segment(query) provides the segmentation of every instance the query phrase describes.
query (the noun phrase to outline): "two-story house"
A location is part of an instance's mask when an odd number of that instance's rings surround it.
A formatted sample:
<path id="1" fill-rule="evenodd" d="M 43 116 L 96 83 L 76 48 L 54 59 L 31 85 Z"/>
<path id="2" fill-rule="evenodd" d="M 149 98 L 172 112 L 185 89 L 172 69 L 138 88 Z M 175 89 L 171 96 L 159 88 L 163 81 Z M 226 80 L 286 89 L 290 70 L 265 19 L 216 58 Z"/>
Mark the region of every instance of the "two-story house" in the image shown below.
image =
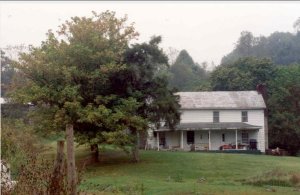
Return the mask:
<path id="1" fill-rule="evenodd" d="M 174 131 L 164 126 L 151 132 L 148 138 L 148 145 L 153 148 L 160 149 L 165 148 L 169 149 L 190 150 L 225 150 L 229 149 L 234 150 L 259 150 L 264 153 L 267 146 L 267 122 L 265 114 L 266 105 L 263 98 L 262 94 L 256 91 L 213 91 L 209 92 L 180 92 L 176 94 L 180 96 L 181 114 L 181 120 Z"/>

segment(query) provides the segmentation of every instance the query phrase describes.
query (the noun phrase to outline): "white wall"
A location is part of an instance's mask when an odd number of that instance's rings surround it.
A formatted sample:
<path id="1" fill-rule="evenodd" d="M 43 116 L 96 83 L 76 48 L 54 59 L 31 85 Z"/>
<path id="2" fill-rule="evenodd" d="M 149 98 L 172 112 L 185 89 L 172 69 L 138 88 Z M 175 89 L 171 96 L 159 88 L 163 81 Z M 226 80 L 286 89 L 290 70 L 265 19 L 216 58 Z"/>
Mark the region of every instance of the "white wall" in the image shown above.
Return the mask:
<path id="1" fill-rule="evenodd" d="M 181 113 L 181 123 L 194 122 L 213 122 L 212 113 L 214 113 L 210 110 L 182 110 Z"/>

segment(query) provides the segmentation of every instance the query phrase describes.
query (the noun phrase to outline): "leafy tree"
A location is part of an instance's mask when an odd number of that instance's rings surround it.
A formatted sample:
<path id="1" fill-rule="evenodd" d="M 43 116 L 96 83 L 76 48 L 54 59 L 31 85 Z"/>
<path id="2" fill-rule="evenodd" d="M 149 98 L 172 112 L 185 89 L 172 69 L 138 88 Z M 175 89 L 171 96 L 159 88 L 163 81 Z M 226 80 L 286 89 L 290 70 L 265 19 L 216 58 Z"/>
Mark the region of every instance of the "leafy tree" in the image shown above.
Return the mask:
<path id="1" fill-rule="evenodd" d="M 130 124 L 134 122 L 138 124 L 135 120 L 143 119 L 138 116 L 132 116 L 131 111 L 139 105 L 133 98 L 129 99 L 121 99 L 114 95 L 109 81 L 114 72 L 119 71 L 124 68 L 124 64 L 122 64 L 123 54 L 128 47 L 128 43 L 138 35 L 132 25 L 126 25 L 126 17 L 119 19 L 115 17 L 115 13 L 107 11 L 101 14 L 94 13 L 93 17 L 89 18 L 83 17 L 74 17 L 61 26 L 56 37 L 52 30 L 48 32 L 46 41 L 42 42 L 42 46 L 35 48 L 31 48 L 30 53 L 21 55 L 20 60 L 16 65 L 19 70 L 19 74 L 14 83 L 15 90 L 11 96 L 17 101 L 25 103 L 30 102 L 37 106 L 32 116 L 35 123 L 40 130 L 47 132 L 55 130 L 63 130 L 67 124 L 72 124 L 76 133 L 78 138 L 78 143 L 100 143 L 107 142 L 112 143 L 114 138 L 124 137 L 123 142 L 116 142 L 121 147 L 132 142 L 130 138 L 124 131 Z M 128 118 L 129 124 L 121 123 L 122 118 Z"/>
<path id="2" fill-rule="evenodd" d="M 171 74 L 170 79 L 170 87 L 174 87 L 179 90 L 182 91 L 194 91 L 206 78 L 206 71 L 198 64 L 194 62 L 192 58 L 188 53 L 186 50 L 182 50 L 179 54 L 175 61 L 173 65 L 171 65 L 170 70 L 169 70 Z"/>
<path id="3" fill-rule="evenodd" d="M 166 74 L 163 70 L 167 69 L 168 62 L 168 58 L 158 46 L 161 41 L 161 37 L 153 37 L 149 43 L 136 44 L 126 50 L 124 57 L 124 64 L 127 64 L 127 69 L 116 73 L 112 78 L 113 88 L 119 97 L 128 98 L 132 97 L 141 103 L 134 114 L 143 118 L 149 123 L 153 124 L 157 127 L 159 127 L 161 121 L 165 121 L 170 128 L 174 128 L 174 125 L 178 123 L 180 118 L 178 111 L 179 107 L 178 101 L 178 97 L 174 96 L 172 90 L 168 89 L 168 79 Z M 136 141 L 140 131 L 131 126 L 130 128 L 131 132 L 135 137 Z M 133 156 L 138 162 L 137 147 L 138 143 L 136 142 L 136 147 L 133 148 Z"/>
<path id="4" fill-rule="evenodd" d="M 132 25 L 126 25 L 127 17 L 117 19 L 114 12 L 108 11 L 100 14 L 93 12 L 93 17 L 89 18 L 83 17 L 74 17 L 61 26 L 56 37 L 50 30 L 47 35 L 47 40 L 39 47 L 31 49 L 29 54 L 22 54 L 20 60 L 16 65 L 19 70 L 19 74 L 14 83 L 15 91 L 11 94 L 15 100 L 21 102 L 31 102 L 36 105 L 33 115 L 38 128 L 43 131 L 62 130 L 66 124 L 73 124 L 77 140 L 81 144 L 88 143 L 97 145 L 103 143 L 114 144 L 124 149 L 129 145 L 133 146 L 133 160 L 138 161 L 137 144 L 138 133 L 146 130 L 151 122 L 157 122 L 165 119 L 171 125 L 180 119 L 176 110 L 178 106 L 177 100 L 167 88 L 167 81 L 165 77 L 159 75 L 158 71 L 163 65 L 167 65 L 167 58 L 162 54 L 162 50 L 158 48 L 159 38 L 154 38 L 148 43 L 134 45 L 129 48 L 129 42 L 136 38 L 138 34 Z"/>
<path id="5" fill-rule="evenodd" d="M 300 81 L 300 65 L 299 64 L 295 65 L 292 65 L 288 67 L 278 67 L 275 75 L 274 79 L 270 80 L 269 85 L 270 85 L 269 89 L 270 93 L 268 103 L 269 108 L 270 112 L 269 122 L 270 136 L 270 143 L 271 147 L 278 147 L 286 149 L 292 154 L 295 155 L 299 151 L 300 147 Z"/>
<path id="6" fill-rule="evenodd" d="M 211 86 L 213 90 L 229 91 L 236 90 L 255 90 L 257 85 L 260 84 L 265 83 L 271 79 L 273 75 L 274 70 L 274 66 L 270 60 L 266 59 L 244 58 L 239 60 L 232 64 L 223 65 L 219 66 L 212 72 L 210 76 Z"/>

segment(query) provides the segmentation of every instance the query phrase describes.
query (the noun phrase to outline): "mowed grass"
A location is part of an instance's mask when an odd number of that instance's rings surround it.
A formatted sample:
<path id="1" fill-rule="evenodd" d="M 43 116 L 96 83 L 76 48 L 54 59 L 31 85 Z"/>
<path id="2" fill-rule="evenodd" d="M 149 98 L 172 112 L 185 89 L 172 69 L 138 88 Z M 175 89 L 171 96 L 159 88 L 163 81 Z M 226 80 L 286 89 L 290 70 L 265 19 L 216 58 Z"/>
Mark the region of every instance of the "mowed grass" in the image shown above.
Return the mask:
<path id="1" fill-rule="evenodd" d="M 282 184 L 276 186 L 276 182 L 259 185 L 255 185 L 245 184 L 245 181 L 252 181 L 251 178 L 259 178 L 263 179 L 267 176 L 272 179 L 272 173 L 300 174 L 300 157 L 281 157 L 261 155 L 241 154 L 208 153 L 190 152 L 140 151 L 141 163 L 132 163 L 130 157 L 121 151 L 109 150 L 101 153 L 100 163 L 87 165 L 85 170 L 80 188 L 85 194 L 171 194 L 169 195 L 178 194 L 224 194 L 232 195 L 280 194 L 300 194 L 299 185 L 293 186 Z M 76 160 L 79 167 L 91 154 L 88 148 L 81 147 L 76 150 Z M 54 157 L 54 154 L 47 153 L 47 155 Z"/>

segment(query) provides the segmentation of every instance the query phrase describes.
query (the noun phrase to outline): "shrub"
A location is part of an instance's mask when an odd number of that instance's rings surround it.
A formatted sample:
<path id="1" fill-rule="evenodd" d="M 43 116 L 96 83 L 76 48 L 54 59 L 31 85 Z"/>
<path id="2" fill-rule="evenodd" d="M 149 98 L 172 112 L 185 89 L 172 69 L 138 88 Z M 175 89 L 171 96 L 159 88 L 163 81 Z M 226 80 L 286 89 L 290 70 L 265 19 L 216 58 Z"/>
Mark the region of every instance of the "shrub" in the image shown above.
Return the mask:
<path id="1" fill-rule="evenodd" d="M 16 177 L 21 166 L 25 161 L 27 161 L 29 156 L 38 152 L 39 144 L 36 137 L 35 137 L 31 126 L 24 123 L 20 120 L 4 119 L 1 122 L 1 159 L 3 159 L 10 164 L 12 172 L 12 178 Z"/>

